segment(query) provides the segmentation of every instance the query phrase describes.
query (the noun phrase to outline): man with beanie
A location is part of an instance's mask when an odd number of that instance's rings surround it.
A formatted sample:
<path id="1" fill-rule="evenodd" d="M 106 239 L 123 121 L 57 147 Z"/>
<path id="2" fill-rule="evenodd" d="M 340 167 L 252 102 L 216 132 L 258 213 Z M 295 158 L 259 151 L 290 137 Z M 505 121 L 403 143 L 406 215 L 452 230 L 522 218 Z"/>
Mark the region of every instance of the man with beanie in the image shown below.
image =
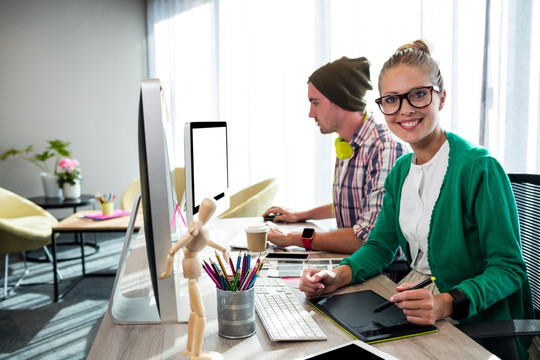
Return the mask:
<path id="1" fill-rule="evenodd" d="M 281 214 L 274 218 L 274 222 L 300 222 L 312 219 L 336 218 L 338 229 L 330 232 L 317 232 L 311 235 L 308 230 L 303 233 L 298 232 L 285 232 L 277 226 L 271 226 L 268 236 L 269 241 L 281 247 L 294 245 L 310 249 L 340 253 L 353 253 L 367 240 L 369 233 L 373 228 L 379 214 L 384 194 L 384 182 L 394 163 L 400 156 L 409 151 L 407 146 L 394 136 L 386 125 L 375 122 L 373 115 L 365 110 L 366 106 L 365 93 L 373 88 L 370 79 L 370 62 L 364 57 L 353 59 L 343 57 L 319 68 L 308 79 L 308 96 L 310 107 L 309 117 L 314 118 L 322 134 L 337 133 L 336 146 L 336 159 L 333 189 L 333 204 L 324 205 L 307 211 L 296 212 L 286 208 L 273 206 L 266 211 L 263 216 L 273 213 Z"/>

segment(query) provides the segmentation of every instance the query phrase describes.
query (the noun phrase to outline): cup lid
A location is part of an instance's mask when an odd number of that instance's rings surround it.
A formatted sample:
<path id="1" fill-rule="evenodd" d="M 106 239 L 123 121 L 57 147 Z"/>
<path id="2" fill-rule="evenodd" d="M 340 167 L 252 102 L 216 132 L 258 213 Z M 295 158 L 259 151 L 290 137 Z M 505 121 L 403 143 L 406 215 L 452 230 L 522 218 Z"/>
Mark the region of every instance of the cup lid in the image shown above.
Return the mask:
<path id="1" fill-rule="evenodd" d="M 266 232 L 268 229 L 266 225 L 262 223 L 250 223 L 252 224 L 247 224 L 245 227 L 245 231 L 253 233 Z"/>

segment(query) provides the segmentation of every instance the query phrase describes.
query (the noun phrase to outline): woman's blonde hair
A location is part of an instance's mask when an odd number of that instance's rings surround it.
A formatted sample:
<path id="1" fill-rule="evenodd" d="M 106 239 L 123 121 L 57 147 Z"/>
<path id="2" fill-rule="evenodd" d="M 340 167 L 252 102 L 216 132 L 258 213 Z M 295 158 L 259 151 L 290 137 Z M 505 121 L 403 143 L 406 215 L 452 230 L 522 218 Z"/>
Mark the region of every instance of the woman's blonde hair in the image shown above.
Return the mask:
<path id="1" fill-rule="evenodd" d="M 400 65 L 405 65 L 411 67 L 418 67 L 423 69 L 433 82 L 433 84 L 439 86 L 442 92 L 444 88 L 444 83 L 442 75 L 440 71 L 438 62 L 431 56 L 431 52 L 429 44 L 425 41 L 420 39 L 401 46 L 396 51 L 384 64 L 379 75 L 379 89 L 380 87 L 380 81 L 385 72 Z"/>

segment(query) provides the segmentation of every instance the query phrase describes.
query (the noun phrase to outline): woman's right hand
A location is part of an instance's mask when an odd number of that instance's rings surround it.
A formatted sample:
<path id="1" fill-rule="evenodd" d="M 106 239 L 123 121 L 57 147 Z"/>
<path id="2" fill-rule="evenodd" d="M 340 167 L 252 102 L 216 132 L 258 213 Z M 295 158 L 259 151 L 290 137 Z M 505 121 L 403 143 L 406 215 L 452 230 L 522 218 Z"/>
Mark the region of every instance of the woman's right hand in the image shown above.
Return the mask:
<path id="1" fill-rule="evenodd" d="M 308 268 L 304 270 L 299 283 L 299 290 L 303 291 L 308 298 L 313 298 L 323 296 L 332 293 L 340 287 L 351 284 L 352 278 L 352 269 L 347 265 L 341 265 L 333 270 L 324 270 Z"/>
<path id="2" fill-rule="evenodd" d="M 299 283 L 299 289 L 305 293 L 306 297 L 311 298 L 319 297 L 325 295 L 329 294 L 337 289 L 337 276 L 335 272 L 330 270 L 324 270 L 308 268 L 304 270 Z"/>

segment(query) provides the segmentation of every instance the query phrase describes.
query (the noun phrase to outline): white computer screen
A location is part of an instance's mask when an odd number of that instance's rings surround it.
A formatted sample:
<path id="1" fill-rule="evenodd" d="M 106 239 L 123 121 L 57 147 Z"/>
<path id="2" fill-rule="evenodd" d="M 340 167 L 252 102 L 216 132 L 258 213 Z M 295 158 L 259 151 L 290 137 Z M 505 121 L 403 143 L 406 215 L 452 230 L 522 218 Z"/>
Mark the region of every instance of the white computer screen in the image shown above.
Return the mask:
<path id="1" fill-rule="evenodd" d="M 201 202 L 205 197 L 210 197 L 215 199 L 218 203 L 218 210 L 223 202 L 227 202 L 227 191 L 229 186 L 228 171 L 227 127 L 225 122 L 192 122 L 185 125 L 185 152 L 186 160 L 185 164 L 187 213 L 188 221 L 193 220 L 189 218 L 198 213 Z"/>
<path id="2" fill-rule="evenodd" d="M 194 202 L 195 206 L 199 206 L 205 197 L 214 197 L 220 195 L 228 188 L 226 139 L 226 127 L 197 128 L 193 129 L 193 160 L 194 182 Z"/>

